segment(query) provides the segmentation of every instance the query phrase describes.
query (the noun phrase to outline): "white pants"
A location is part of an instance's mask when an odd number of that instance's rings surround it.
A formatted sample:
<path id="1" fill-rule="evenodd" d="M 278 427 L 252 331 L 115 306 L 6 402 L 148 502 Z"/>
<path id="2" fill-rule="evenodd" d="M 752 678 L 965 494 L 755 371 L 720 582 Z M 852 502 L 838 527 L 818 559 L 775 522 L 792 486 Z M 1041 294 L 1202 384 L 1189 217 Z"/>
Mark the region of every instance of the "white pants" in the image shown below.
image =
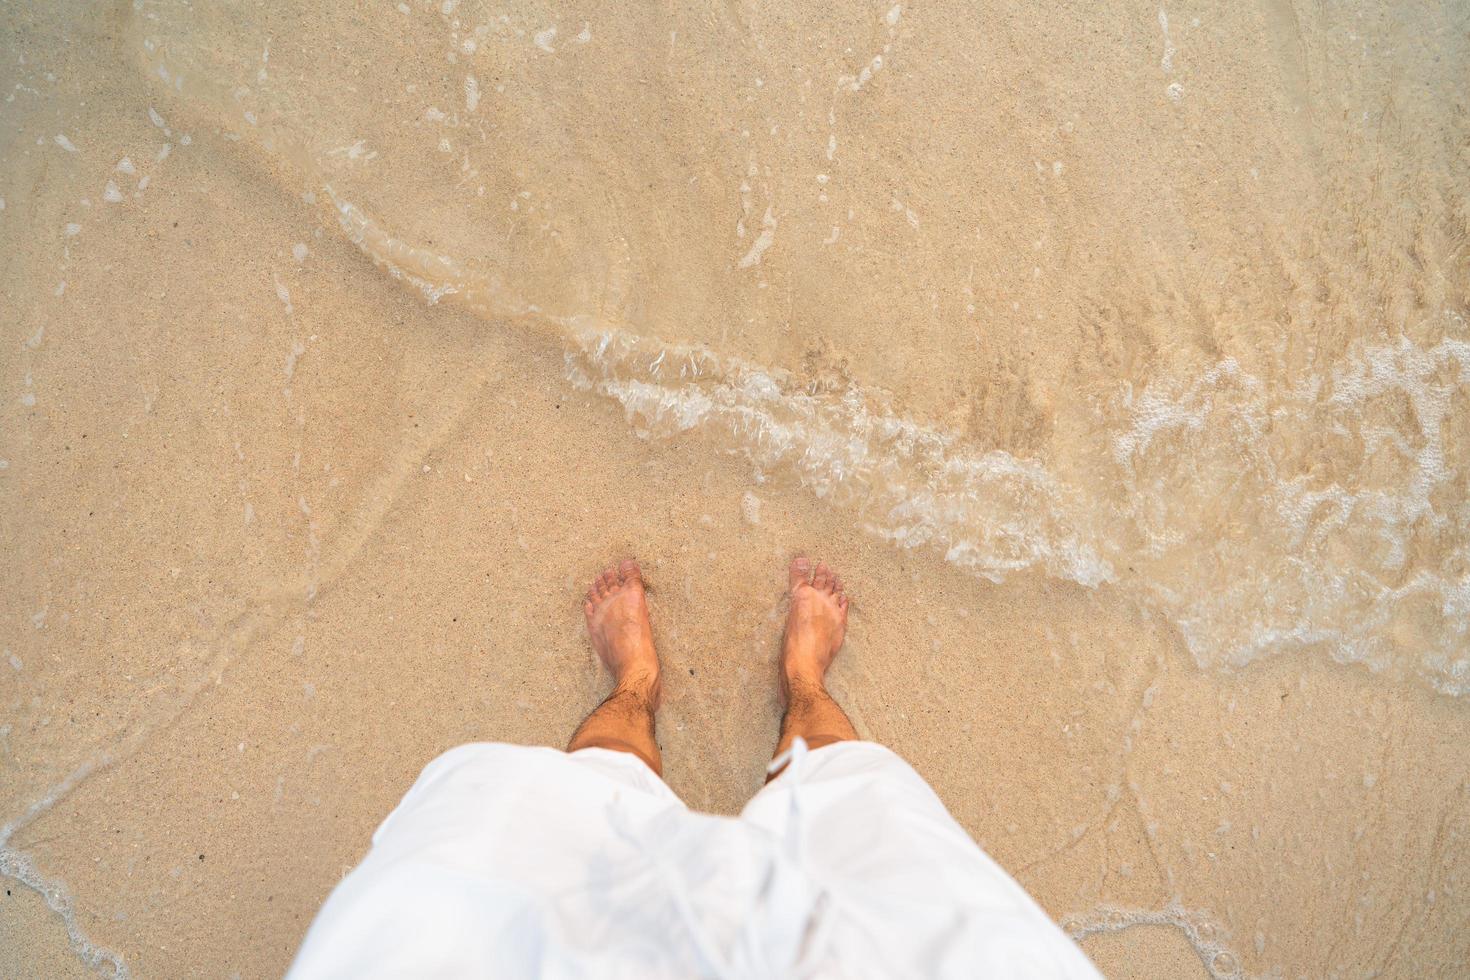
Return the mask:
<path id="1" fill-rule="evenodd" d="M 1091 964 L 1013 879 L 977 847 L 919 775 L 894 753 L 876 743 L 848 741 L 809 751 L 799 739 L 785 771 L 757 793 L 737 819 L 690 811 L 646 765 L 630 754 L 594 748 L 572 752 L 499 744 L 466 744 L 434 760 L 375 834 L 368 857 L 331 894 L 306 936 L 289 975 L 297 980 L 322 977 L 832 977 L 1099 978 Z"/>

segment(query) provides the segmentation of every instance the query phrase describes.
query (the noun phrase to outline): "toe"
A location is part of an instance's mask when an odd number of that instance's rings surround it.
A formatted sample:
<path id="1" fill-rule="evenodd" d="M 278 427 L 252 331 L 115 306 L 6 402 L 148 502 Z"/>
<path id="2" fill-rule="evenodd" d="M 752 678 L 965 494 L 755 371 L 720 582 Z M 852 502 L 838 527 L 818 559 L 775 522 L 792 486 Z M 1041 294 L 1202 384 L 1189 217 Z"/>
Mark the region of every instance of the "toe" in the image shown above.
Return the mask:
<path id="1" fill-rule="evenodd" d="M 590 619 L 595 614 L 596 606 L 590 597 L 584 601 L 584 614 Z"/>
<path id="2" fill-rule="evenodd" d="M 619 573 L 624 584 L 642 584 L 641 569 L 636 560 L 632 559 L 626 559 L 619 565 Z"/>
<path id="3" fill-rule="evenodd" d="M 832 579 L 832 591 L 834 595 L 840 596 L 844 590 L 843 584 L 839 576 L 834 573 Z"/>
<path id="4" fill-rule="evenodd" d="M 836 598 L 836 604 L 841 611 L 845 613 L 848 607 L 849 601 L 848 597 L 844 594 L 839 594 Z"/>
<path id="5" fill-rule="evenodd" d="M 795 557 L 789 567 L 789 586 L 793 591 L 800 585 L 811 582 L 811 560 L 804 556 Z"/>
<path id="6" fill-rule="evenodd" d="M 820 590 L 830 592 L 832 588 L 832 583 L 833 577 L 830 569 L 825 562 L 820 562 L 816 567 L 812 582 L 813 586 Z"/>

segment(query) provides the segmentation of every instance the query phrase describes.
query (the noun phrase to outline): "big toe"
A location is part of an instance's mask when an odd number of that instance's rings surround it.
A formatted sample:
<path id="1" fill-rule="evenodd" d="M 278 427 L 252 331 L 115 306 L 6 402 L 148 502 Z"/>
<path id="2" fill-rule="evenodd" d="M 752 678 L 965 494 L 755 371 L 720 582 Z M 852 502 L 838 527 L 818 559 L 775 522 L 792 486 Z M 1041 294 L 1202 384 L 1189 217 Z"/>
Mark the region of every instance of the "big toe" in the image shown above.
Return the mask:
<path id="1" fill-rule="evenodd" d="M 811 583 L 812 564 L 810 559 L 804 556 L 798 556 L 791 562 L 788 570 L 789 574 L 789 587 L 794 590 L 801 585 Z"/>
<path id="2" fill-rule="evenodd" d="M 636 560 L 632 559 L 626 559 L 619 565 L 619 574 L 623 584 L 635 584 L 642 585 L 641 569 Z"/>

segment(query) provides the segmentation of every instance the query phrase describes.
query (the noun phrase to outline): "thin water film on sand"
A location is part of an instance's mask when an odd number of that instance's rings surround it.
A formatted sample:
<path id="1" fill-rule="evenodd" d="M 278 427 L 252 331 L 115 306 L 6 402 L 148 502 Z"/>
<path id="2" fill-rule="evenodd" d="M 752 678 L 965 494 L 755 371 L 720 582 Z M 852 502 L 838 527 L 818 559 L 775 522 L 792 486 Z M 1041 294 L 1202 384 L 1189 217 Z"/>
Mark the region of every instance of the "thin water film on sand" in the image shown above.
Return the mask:
<path id="1" fill-rule="evenodd" d="M 795 549 L 818 549 L 854 572 L 851 647 L 834 683 L 861 732 L 909 756 L 965 825 L 1110 970 L 1128 965 L 1150 975 L 1434 974 L 1466 959 L 1470 653 L 1470 333 L 1466 326 L 1466 119 L 1455 100 L 1470 60 L 1470 13 L 1440 5 L 1039 6 L 855 3 L 819 13 L 757 4 L 695 11 L 442 2 L 261 5 L 140 1 L 6 10 L 0 221 L 10 247 L 0 275 L 10 309 L 0 461 L 5 587 L 0 868 L 14 887 L 0 918 L 13 971 L 279 973 L 316 906 L 426 760 L 461 740 L 560 743 L 598 692 L 576 629 L 577 582 L 623 552 L 645 562 L 661 650 L 678 665 L 661 724 L 670 782 L 693 805 L 730 812 L 754 788 L 778 707 L 764 685 L 779 624 L 779 570 Z"/>

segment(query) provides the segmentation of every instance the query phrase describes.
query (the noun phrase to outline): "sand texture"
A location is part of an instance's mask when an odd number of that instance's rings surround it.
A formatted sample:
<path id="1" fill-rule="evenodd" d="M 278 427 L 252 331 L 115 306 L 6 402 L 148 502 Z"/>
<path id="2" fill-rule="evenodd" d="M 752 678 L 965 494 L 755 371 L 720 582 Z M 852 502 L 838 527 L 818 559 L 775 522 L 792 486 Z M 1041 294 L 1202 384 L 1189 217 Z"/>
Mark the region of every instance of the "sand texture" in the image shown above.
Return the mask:
<path id="1" fill-rule="evenodd" d="M 1470 118 L 1470 7 L 1455 3 L 1031 4 L 927 2 L 685 5 L 47 0 L 0 6 L 0 600 L 0 976 L 272 976 L 284 971 L 316 909 L 429 758 L 471 739 L 561 745 L 605 689 L 582 631 L 580 595 L 598 568 L 630 554 L 643 562 L 666 679 L 659 729 L 670 785 L 694 807 L 733 813 L 760 784 L 779 720 L 773 678 L 786 561 L 802 550 L 840 567 L 854 603 L 832 687 L 858 729 L 913 761 L 968 829 L 1114 977 L 1450 977 L 1470 964 Z"/>

